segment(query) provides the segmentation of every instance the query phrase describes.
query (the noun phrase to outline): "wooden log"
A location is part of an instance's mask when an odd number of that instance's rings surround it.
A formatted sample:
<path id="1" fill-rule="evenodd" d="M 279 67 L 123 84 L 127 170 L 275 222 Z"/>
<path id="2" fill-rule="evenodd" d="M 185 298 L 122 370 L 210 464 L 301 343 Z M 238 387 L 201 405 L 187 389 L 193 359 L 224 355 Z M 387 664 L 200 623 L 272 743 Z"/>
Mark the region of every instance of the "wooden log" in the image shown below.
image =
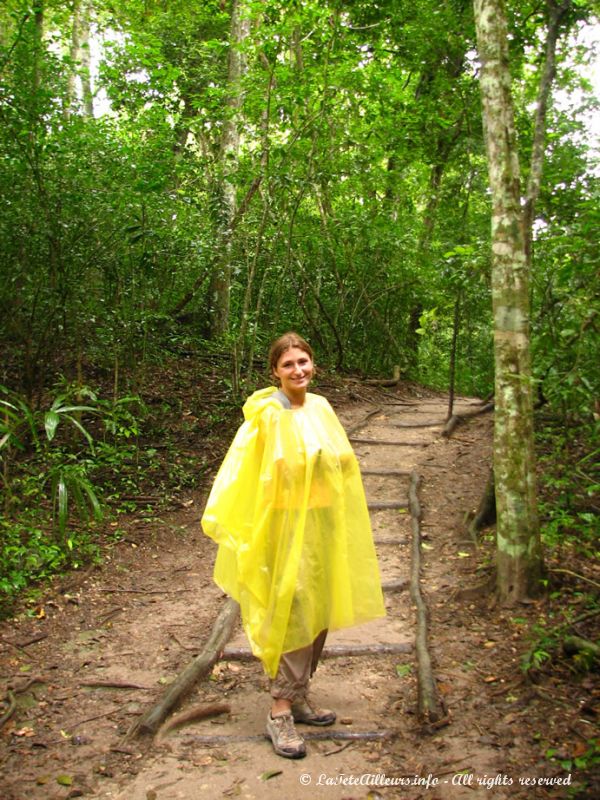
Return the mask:
<path id="1" fill-rule="evenodd" d="M 418 716 L 426 724 L 436 723 L 445 718 L 446 714 L 438 694 L 432 670 L 431 659 L 428 648 L 427 610 L 420 591 L 421 545 L 421 508 L 418 496 L 420 477 L 413 471 L 410 485 L 409 494 L 412 529 L 412 548 L 410 587 L 411 598 L 416 607 L 417 627 L 415 644 L 417 664 L 418 692 Z"/>
<path id="2" fill-rule="evenodd" d="M 402 509 L 408 508 L 408 501 L 400 500 L 395 500 L 391 501 L 378 501 L 368 502 L 368 509 L 371 510 Z"/>
<path id="3" fill-rule="evenodd" d="M 363 382 L 367 385 L 374 386 L 378 386 L 391 387 L 395 386 L 399 383 L 400 379 L 400 365 L 395 365 L 393 369 L 393 377 L 390 379 L 367 379 Z"/>
<path id="4" fill-rule="evenodd" d="M 383 467 L 379 468 L 361 468 L 361 476 L 377 476 L 384 477 L 407 476 L 411 476 L 411 471 L 407 470 L 402 470 L 391 468 L 386 468 Z"/>
<path id="5" fill-rule="evenodd" d="M 400 441 L 377 439 L 369 439 L 354 437 L 350 437 L 350 442 L 357 444 L 385 445 L 392 446 L 421 447 L 427 447 L 430 442 L 414 442 Z"/>
<path id="6" fill-rule="evenodd" d="M 317 731 L 303 732 L 303 739 L 314 741 L 338 740 L 347 741 L 379 741 L 391 738 L 394 734 L 392 730 L 370 731 L 355 731 L 334 729 L 328 728 L 327 731 Z M 214 735 L 186 734 L 185 741 L 207 746 L 226 745 L 243 742 L 258 742 L 263 741 L 267 738 L 267 734 L 255 734 L 251 735 L 237 734 L 230 735 L 218 734 Z"/>
<path id="7" fill-rule="evenodd" d="M 413 408 L 411 407 L 418 407 L 420 403 L 416 402 L 408 401 L 397 400 L 395 401 L 385 401 L 381 404 L 385 406 L 395 407 L 400 406 Z"/>
<path id="8" fill-rule="evenodd" d="M 435 427 L 443 426 L 446 422 L 443 420 L 439 420 L 437 421 L 429 421 L 421 423 L 390 423 L 391 426 L 403 429 L 413 429 Z"/>
<path id="9" fill-rule="evenodd" d="M 217 661 L 221 652 L 230 638 L 239 616 L 239 604 L 232 599 L 228 599 L 224 604 L 214 624 L 208 640 L 201 653 L 191 661 L 188 665 L 169 687 L 161 700 L 149 709 L 132 727 L 125 736 L 126 740 L 141 734 L 155 734 L 166 718 L 190 692 L 194 685 L 209 672 Z"/>
<path id="10" fill-rule="evenodd" d="M 410 588 L 410 583 L 408 580 L 398 579 L 382 583 L 382 591 L 385 593 L 389 593 L 403 591 Z"/>
<path id="11" fill-rule="evenodd" d="M 379 656 L 395 655 L 407 653 L 413 651 L 413 644 L 409 642 L 399 643 L 367 645 L 326 645 L 322 652 L 321 659 L 344 657 Z M 250 662 L 255 660 L 255 657 L 249 648 L 226 647 L 222 652 L 220 661 L 233 661 Z"/>
<path id="12" fill-rule="evenodd" d="M 346 430 L 347 435 L 349 436 L 353 433 L 361 428 L 367 423 L 370 418 L 378 413 L 382 412 L 382 407 L 378 407 L 366 414 L 363 418 Z"/>
<path id="13" fill-rule="evenodd" d="M 86 680 L 79 683 L 80 687 L 95 688 L 107 688 L 124 689 L 147 690 L 153 690 L 155 687 L 145 685 L 132 682 L 122 681 L 98 680 Z"/>
<path id="14" fill-rule="evenodd" d="M 449 438 L 457 427 L 467 421 L 482 414 L 492 412 L 495 407 L 494 401 L 483 406 L 472 411 L 465 412 L 461 414 L 456 414 L 452 415 L 445 425 L 441 435 L 446 438 Z"/>

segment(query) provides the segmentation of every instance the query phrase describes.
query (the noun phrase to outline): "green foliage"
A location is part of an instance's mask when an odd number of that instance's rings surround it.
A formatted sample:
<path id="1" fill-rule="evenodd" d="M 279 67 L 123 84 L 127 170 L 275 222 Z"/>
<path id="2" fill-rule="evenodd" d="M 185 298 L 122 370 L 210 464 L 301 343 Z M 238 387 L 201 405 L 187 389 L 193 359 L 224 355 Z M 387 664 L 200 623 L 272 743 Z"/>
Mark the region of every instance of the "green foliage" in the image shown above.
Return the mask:
<path id="1" fill-rule="evenodd" d="M 104 515 L 105 502 L 102 496 L 101 480 L 106 471 L 120 475 L 127 471 L 126 462 L 136 461 L 137 449 L 135 441 L 140 432 L 141 421 L 146 409 L 137 396 L 128 396 L 114 400 L 101 400 L 90 388 L 65 385 L 46 408 L 35 408 L 22 396 L 1 386 L 0 406 L 4 414 L 0 429 L 0 452 L 5 503 L 4 514 L 0 519 L 3 534 L 0 561 L 0 590 L 10 597 L 32 581 L 42 579 L 67 566 L 76 567 L 97 553 L 94 531 Z M 89 404 L 72 403 L 72 396 L 87 397 Z M 81 421 L 84 415 L 90 418 L 85 424 Z"/>
<path id="2" fill-rule="evenodd" d="M 600 739 L 593 737 L 586 741 L 587 748 L 582 754 L 571 758 L 560 757 L 558 749 L 552 747 L 545 750 L 545 758 L 554 763 L 558 763 L 563 770 L 570 771 L 574 769 L 587 770 L 596 767 L 600 764 Z"/>
<path id="3" fill-rule="evenodd" d="M 542 471 L 540 483 L 540 513 L 542 536 L 547 547 L 560 553 L 563 547 L 571 548 L 591 559 L 598 559 L 599 523 L 594 504 L 600 488 L 600 474 L 598 468 L 599 431 L 597 423 L 580 428 L 577 436 L 558 418 L 549 422 L 538 431 L 538 447 L 541 452 L 539 460 Z"/>
<path id="4" fill-rule="evenodd" d="M 209 0 L 199 3 L 93 2 L 92 53 L 99 53 L 95 118 L 86 114 L 81 95 L 81 69 L 72 53 L 73 4 L 46 3 L 34 13 L 18 0 L 8 0 L 0 11 L 0 235 L 0 346 L 3 352 L 0 445 L 8 516 L 41 499 L 64 541 L 72 520 L 93 520 L 101 506 L 165 471 L 173 485 L 188 485 L 189 466 L 165 430 L 164 454 L 139 445 L 140 428 L 150 412 L 135 399 L 168 353 L 233 354 L 229 393 L 236 402 L 255 374 L 255 359 L 283 329 L 297 328 L 310 338 L 322 366 L 385 375 L 398 363 L 406 377 L 446 390 L 456 302 L 460 303 L 456 369 L 457 392 L 485 395 L 493 388 L 492 320 L 490 304 L 490 216 L 471 2 L 403 2 L 242 2 L 252 24 L 241 49 L 240 106 L 236 111 L 229 68 L 231 5 Z M 582 119 L 595 108 L 589 84 L 582 75 L 590 52 L 576 37 L 595 20 L 591 3 L 576 3 L 562 24 L 556 80 L 571 104 L 550 103 L 545 171 L 537 208 L 533 254 L 532 321 L 534 374 L 549 409 L 569 431 L 583 429 L 592 444 L 577 463 L 577 497 L 600 483 L 591 467 L 598 396 L 598 182 Z M 528 176 L 533 126 L 531 106 L 538 90 L 547 20 L 542 6 L 509 4 L 511 61 L 524 179 Z M 571 504 L 569 491 L 557 488 L 560 503 L 542 508 L 549 540 L 577 528 L 589 547 L 587 511 Z M 209 341 L 215 312 L 214 274 L 227 267 L 230 314 L 220 341 Z M 103 398 L 51 390 L 61 374 L 73 383 L 103 385 Z M 224 132 L 233 118 L 241 138 L 235 153 L 225 147 Z M 235 194 L 237 213 L 225 226 L 225 187 Z M 212 407 L 213 421 L 227 411 Z"/>

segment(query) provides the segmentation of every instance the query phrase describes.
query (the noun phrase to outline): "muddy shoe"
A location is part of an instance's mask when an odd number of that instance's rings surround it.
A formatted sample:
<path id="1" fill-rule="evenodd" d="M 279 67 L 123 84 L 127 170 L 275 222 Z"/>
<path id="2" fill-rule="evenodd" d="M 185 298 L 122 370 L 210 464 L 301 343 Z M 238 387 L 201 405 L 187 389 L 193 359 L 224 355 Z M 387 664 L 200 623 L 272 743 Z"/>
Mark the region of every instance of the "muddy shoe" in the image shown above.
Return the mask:
<path id="1" fill-rule="evenodd" d="M 300 723 L 317 726 L 327 726 L 333 724 L 336 719 L 336 713 L 328 709 L 313 708 L 305 698 L 294 702 L 291 711 L 295 722 Z"/>
<path id="2" fill-rule="evenodd" d="M 267 733 L 271 740 L 275 751 L 277 754 L 287 758 L 303 758 L 306 754 L 306 750 L 303 738 L 299 735 L 294 726 L 294 719 L 291 713 L 274 716 L 273 718 L 269 712 L 266 729 Z"/>

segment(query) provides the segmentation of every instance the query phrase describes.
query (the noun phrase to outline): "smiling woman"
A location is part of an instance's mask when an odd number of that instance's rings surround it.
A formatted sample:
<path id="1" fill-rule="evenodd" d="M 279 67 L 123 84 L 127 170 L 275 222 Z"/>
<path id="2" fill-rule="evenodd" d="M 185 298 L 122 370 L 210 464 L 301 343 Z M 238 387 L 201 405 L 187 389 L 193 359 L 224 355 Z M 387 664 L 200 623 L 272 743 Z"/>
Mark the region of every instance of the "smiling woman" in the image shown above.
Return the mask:
<path id="1" fill-rule="evenodd" d="M 385 615 L 385 611 L 367 506 L 357 462 L 344 430 L 326 398 L 307 392 L 314 371 L 313 354 L 309 344 L 292 331 L 274 342 L 269 352 L 269 368 L 282 387 L 270 387 L 255 392 L 244 405 L 245 421 L 237 433 L 216 478 L 202 519 L 203 531 L 219 544 L 214 573 L 215 582 L 240 604 L 243 625 L 253 651 L 269 674 L 272 704 L 266 727 L 277 754 L 296 759 L 306 754 L 304 741 L 293 726 L 296 721 L 311 725 L 331 725 L 337 717 L 332 711 L 312 707 L 306 698 L 310 679 L 316 669 L 328 631 L 358 624 Z"/>
<path id="2" fill-rule="evenodd" d="M 272 376 L 280 382 L 282 392 L 291 403 L 292 408 L 299 407 L 304 404 L 307 389 L 314 374 L 313 354 L 309 344 L 296 334 L 288 333 L 281 337 L 272 344 L 269 355 L 269 364 Z"/>

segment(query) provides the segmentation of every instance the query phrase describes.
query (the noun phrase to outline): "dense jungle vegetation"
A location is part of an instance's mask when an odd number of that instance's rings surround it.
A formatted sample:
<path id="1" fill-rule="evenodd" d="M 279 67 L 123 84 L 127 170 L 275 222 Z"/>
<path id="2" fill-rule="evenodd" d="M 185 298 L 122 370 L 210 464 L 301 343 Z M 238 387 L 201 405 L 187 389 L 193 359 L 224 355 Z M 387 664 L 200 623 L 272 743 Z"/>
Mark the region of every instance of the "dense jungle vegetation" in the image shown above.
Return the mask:
<path id="1" fill-rule="evenodd" d="M 94 558 L 116 514 L 132 510 L 151 485 L 165 494 L 201 481 L 203 466 L 185 448 L 235 421 L 240 398 L 260 380 L 261 358 L 272 337 L 293 327 L 309 337 L 325 370 L 364 376 L 388 376 L 399 364 L 403 378 L 446 391 L 452 373 L 457 392 L 484 397 L 493 391 L 494 371 L 489 192 L 473 6 L 468 0 L 303 0 L 203 0 L 199 2 L 148 0 L 7 0 L 0 9 L 0 271 L 0 453 L 2 460 L 0 586 L 6 605 L 34 581 Z M 591 121 L 598 105 L 591 81 L 598 8 L 592 0 L 507 0 L 509 54 L 523 192 L 535 170 L 540 130 L 544 143 L 542 178 L 526 224 L 529 236 L 532 365 L 537 409 L 541 525 L 545 546 L 596 556 L 600 377 L 598 246 L 598 157 Z M 538 114 L 543 87 L 548 88 L 543 114 Z"/>

